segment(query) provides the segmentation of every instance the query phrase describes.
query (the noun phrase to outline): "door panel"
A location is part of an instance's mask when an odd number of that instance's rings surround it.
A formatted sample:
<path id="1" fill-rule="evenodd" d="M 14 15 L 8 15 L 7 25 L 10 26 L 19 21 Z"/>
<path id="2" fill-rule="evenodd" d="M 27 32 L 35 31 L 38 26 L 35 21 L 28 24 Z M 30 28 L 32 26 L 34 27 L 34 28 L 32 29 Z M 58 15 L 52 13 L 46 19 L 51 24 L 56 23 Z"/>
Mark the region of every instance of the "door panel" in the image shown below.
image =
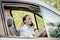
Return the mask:
<path id="1" fill-rule="evenodd" d="M 9 36 L 16 36 L 14 32 L 14 25 L 12 23 L 13 18 L 12 18 L 10 14 L 10 10 L 4 10 L 5 19 L 6 25 L 8 31 L 7 31 Z M 12 25 L 10 28 L 9 25 Z"/>
<path id="2" fill-rule="evenodd" d="M 4 30 L 2 22 L 2 13 L 1 2 L 0 3 L 0 36 L 5 36 Z"/>

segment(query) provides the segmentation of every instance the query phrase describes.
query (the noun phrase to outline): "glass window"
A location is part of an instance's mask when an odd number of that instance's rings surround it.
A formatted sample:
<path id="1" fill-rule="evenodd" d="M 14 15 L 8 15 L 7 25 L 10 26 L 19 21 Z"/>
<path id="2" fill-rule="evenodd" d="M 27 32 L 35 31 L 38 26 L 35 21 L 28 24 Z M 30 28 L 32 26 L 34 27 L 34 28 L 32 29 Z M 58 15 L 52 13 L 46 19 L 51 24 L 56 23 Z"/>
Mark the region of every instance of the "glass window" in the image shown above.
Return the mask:
<path id="1" fill-rule="evenodd" d="M 46 30 L 43 19 L 41 15 L 37 15 L 35 14 L 37 26 L 37 28 L 40 33 L 40 37 L 47 37 L 47 33 Z M 40 12 L 39 14 L 41 14 Z"/>
<path id="2" fill-rule="evenodd" d="M 40 29 L 41 31 L 44 26 L 44 23 L 43 18 L 39 17 L 41 16 L 35 15 L 36 17 L 36 19 L 39 31 Z"/>
<path id="3" fill-rule="evenodd" d="M 46 25 L 46 27 L 48 31 L 47 31 L 49 36 L 52 37 L 60 38 L 60 16 L 59 16 L 55 13 L 43 7 L 41 7 L 41 12 L 42 10 L 43 15 Z"/>

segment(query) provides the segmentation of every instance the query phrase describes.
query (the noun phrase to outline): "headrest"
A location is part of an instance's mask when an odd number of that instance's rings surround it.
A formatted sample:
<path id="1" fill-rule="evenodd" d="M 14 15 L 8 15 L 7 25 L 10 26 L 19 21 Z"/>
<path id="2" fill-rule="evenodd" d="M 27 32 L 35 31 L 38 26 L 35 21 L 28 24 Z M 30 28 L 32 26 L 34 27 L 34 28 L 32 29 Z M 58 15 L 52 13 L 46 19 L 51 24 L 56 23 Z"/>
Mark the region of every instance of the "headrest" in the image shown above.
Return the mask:
<path id="1" fill-rule="evenodd" d="M 12 19 L 8 19 L 7 22 L 8 27 L 11 27 L 13 24 L 13 20 Z"/>

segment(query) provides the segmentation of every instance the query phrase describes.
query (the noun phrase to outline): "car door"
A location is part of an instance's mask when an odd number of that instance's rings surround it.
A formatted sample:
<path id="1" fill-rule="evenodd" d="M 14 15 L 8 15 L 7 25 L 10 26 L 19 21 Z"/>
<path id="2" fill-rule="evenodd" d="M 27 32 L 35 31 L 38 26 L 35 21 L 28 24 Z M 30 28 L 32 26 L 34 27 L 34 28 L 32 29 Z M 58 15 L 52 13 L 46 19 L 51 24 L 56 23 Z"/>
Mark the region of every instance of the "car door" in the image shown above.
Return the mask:
<path id="1" fill-rule="evenodd" d="M 10 0 L 9 2 L 7 1 L 7 3 L 6 2 L 2 2 L 2 11 L 4 12 L 2 13 L 3 16 L 2 16 L 3 17 L 3 23 L 5 28 L 4 29 L 5 29 L 5 34 L 6 36 L 11 36 L 9 32 L 9 29 L 11 30 L 11 28 L 8 27 L 12 25 L 13 27 L 12 27 L 13 29 L 12 29 L 13 31 L 11 33 L 14 33 L 12 35 L 14 34 L 15 37 L 16 35 L 19 36 L 18 34 L 19 33 L 19 27 L 20 27 L 21 23 L 19 23 L 20 25 L 17 25 L 18 23 L 17 22 L 21 22 L 19 18 L 20 18 L 21 14 L 18 13 L 21 13 L 21 12 L 25 14 L 29 13 L 29 16 L 31 14 L 31 16 L 34 20 L 33 21 L 34 21 L 34 24 L 36 24 L 36 28 L 40 31 L 43 29 L 43 27 L 45 27 L 47 32 L 47 35 L 48 37 L 54 37 L 57 38 L 55 35 L 55 34 L 53 34 L 54 30 L 57 29 L 57 25 L 59 24 L 59 20 L 60 20 L 60 18 L 59 18 L 59 12 L 57 10 L 55 10 L 53 8 L 49 8 L 49 6 L 47 6 L 46 5 L 45 6 L 41 4 L 40 5 L 37 5 L 37 4 L 39 4 L 38 2 L 36 5 L 35 3 L 28 3 L 28 2 L 17 2 L 15 1 L 15 2 L 11 2 Z M 19 18 L 18 18 L 19 20 L 16 22 L 16 19 L 19 16 Z M 57 36 L 59 37 L 59 35 L 60 35 L 58 31 Z M 15 17 L 14 15 L 16 15 L 16 18 Z M 41 20 L 43 20 L 42 22 Z M 11 22 L 11 24 L 9 24 Z M 40 24 L 40 22 L 42 23 Z M 26 11 L 24 12 L 24 11 Z M 37 20 L 37 19 L 39 19 Z M 41 26 L 39 27 L 39 26 Z M 42 27 L 42 26 L 44 26 Z M 14 31 L 14 30 L 16 30 Z M 53 9 L 53 10 L 52 9 Z M 26 13 L 25 12 L 26 12 Z M 31 13 L 32 13 L 32 14 Z M 22 14 L 23 15 L 23 14 Z M 17 15 L 18 15 L 18 16 Z M 20 15 L 20 16 L 19 16 Z M 12 21 L 13 20 L 13 21 Z M 17 27 L 16 26 L 17 26 Z M 18 26 L 19 26 L 19 27 Z M 40 30 L 39 29 L 40 29 Z M 18 31 L 17 30 L 18 30 Z"/>
<path id="2" fill-rule="evenodd" d="M 6 36 L 13 37 L 20 36 L 20 31 L 19 30 L 21 26 L 23 23 L 21 24 L 22 21 L 21 20 L 24 15 L 30 15 L 32 19 L 32 21 L 35 25 L 35 28 L 37 28 L 37 30 L 41 31 L 41 33 L 40 37 L 47 37 L 47 33 L 44 34 L 45 31 L 46 33 L 46 30 L 43 31 L 44 28 L 45 30 L 45 27 L 42 15 L 41 14 L 39 5 L 33 4 L 34 3 L 21 2 L 16 2 L 18 3 L 12 2 L 14 3 L 10 2 L 5 3 L 7 2 L 3 2 L 2 5 L 3 9 L 2 7 L 3 13 L 4 14 L 2 14 L 4 19 L 5 27 L 4 25 L 5 28 Z M 38 20 L 37 21 L 37 19 L 38 19 Z M 40 22 L 41 22 L 41 23 L 40 24 Z"/>
<path id="3" fill-rule="evenodd" d="M 43 16 L 46 26 L 45 26 L 47 31 L 48 37 L 53 38 L 60 38 L 60 33 L 59 29 L 60 21 L 60 16 L 59 11 L 55 10 L 54 8 L 50 9 L 49 8 L 41 7 L 41 11 L 43 14 Z"/>

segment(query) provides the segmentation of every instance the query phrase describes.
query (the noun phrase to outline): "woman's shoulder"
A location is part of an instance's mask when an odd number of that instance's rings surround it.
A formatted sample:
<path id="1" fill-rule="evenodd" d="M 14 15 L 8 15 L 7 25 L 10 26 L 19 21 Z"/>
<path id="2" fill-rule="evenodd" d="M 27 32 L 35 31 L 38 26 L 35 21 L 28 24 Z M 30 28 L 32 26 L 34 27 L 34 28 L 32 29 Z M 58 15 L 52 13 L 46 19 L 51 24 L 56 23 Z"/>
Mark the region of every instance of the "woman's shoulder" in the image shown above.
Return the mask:
<path id="1" fill-rule="evenodd" d="M 19 29 L 22 30 L 26 30 L 28 28 L 26 24 L 25 24 Z"/>

